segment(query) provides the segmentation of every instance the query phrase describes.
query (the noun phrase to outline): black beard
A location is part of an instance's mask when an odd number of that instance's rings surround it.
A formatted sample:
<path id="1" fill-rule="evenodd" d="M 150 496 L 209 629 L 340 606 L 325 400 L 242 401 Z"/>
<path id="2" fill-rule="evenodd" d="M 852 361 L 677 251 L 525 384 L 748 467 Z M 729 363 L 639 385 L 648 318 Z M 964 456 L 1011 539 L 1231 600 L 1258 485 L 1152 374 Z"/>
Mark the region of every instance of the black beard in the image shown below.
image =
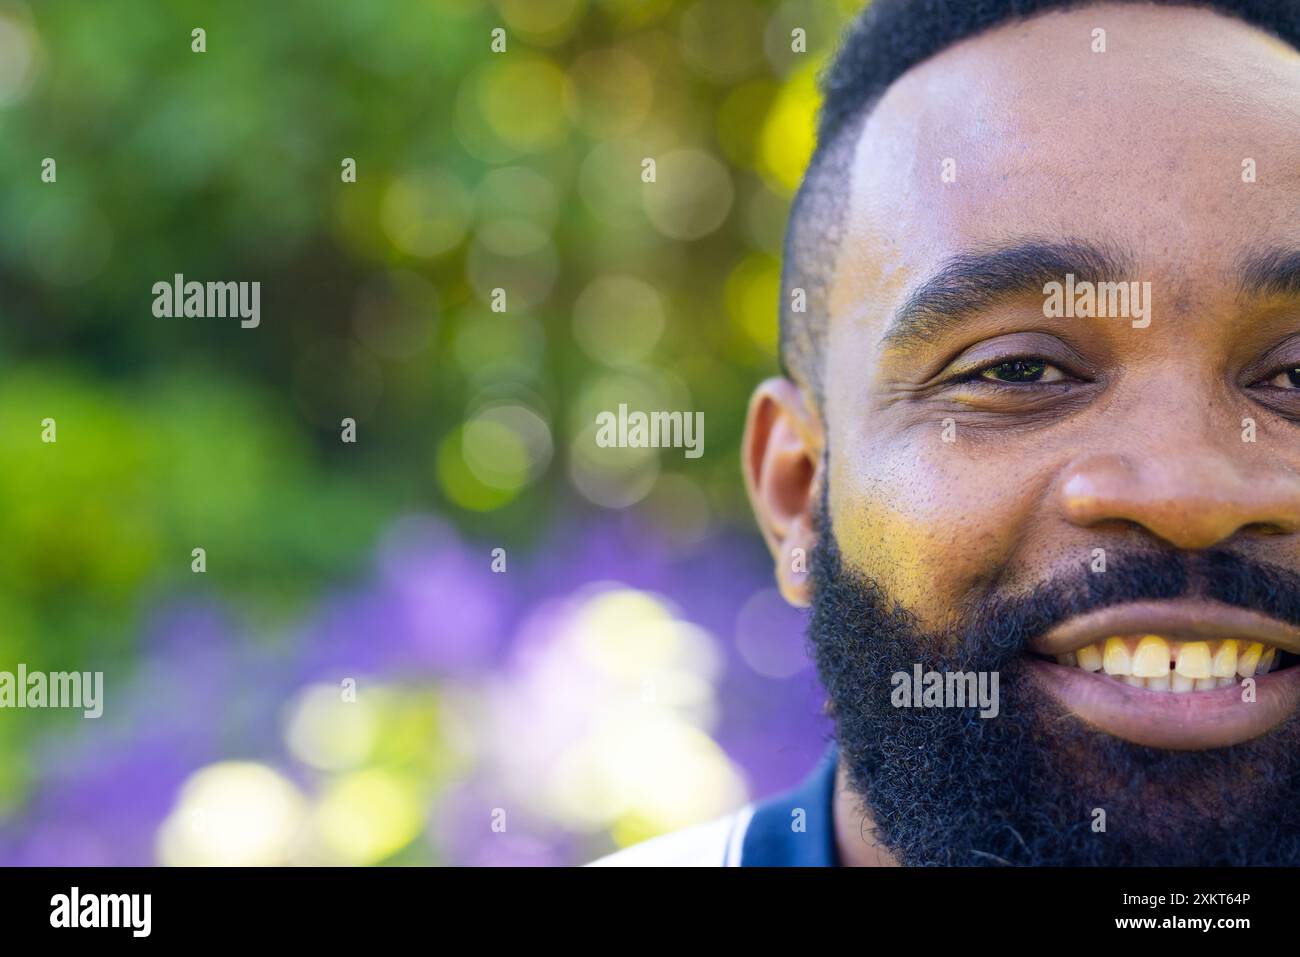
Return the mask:
<path id="1" fill-rule="evenodd" d="M 1228 552 L 1143 551 L 1108 552 L 1106 573 L 1060 576 L 1022 597 L 989 597 L 966 611 L 961 628 L 942 634 L 927 633 L 874 582 L 844 568 L 823 497 L 818 517 L 819 540 L 811 563 L 814 591 L 810 635 L 817 667 L 834 713 L 840 761 L 874 826 L 874 836 L 904 865 L 1300 865 L 1300 716 L 1293 715 L 1266 735 L 1232 747 L 1205 751 L 1169 751 L 1138 746 L 1094 730 L 1073 718 L 1027 680 L 1024 652 L 1027 640 L 1074 614 L 1124 601 L 1195 596 L 1260 611 L 1300 625 L 1300 576 L 1285 569 L 1252 563 Z M 1000 713 L 995 718 L 979 718 L 978 708 L 905 708 L 891 705 L 892 674 L 910 673 L 918 662 L 925 670 L 999 673 Z M 1105 832 L 1095 831 L 1096 809 L 1104 811 Z"/>

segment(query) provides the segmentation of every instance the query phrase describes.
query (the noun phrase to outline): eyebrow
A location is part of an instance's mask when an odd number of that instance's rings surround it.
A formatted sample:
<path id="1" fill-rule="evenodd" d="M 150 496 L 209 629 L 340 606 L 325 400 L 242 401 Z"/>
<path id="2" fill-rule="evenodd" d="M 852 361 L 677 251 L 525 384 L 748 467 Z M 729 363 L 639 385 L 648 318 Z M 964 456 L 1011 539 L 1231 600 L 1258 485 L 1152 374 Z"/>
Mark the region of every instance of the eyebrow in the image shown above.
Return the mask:
<path id="1" fill-rule="evenodd" d="M 1300 296 L 1300 248 L 1275 247 L 1248 253 L 1239 264 L 1241 279 L 1240 285 L 1243 292 L 1256 295 L 1283 295 Z"/>
<path id="2" fill-rule="evenodd" d="M 995 304 L 1032 294 L 1043 296 L 1043 286 L 1050 282 L 1063 282 L 1068 272 L 1078 281 L 1113 282 L 1130 272 L 1132 258 L 1115 246 L 1069 239 L 1061 241 L 1028 240 L 951 257 L 929 278 L 922 282 L 896 311 L 883 340 L 888 348 L 906 348 L 929 343 Z"/>

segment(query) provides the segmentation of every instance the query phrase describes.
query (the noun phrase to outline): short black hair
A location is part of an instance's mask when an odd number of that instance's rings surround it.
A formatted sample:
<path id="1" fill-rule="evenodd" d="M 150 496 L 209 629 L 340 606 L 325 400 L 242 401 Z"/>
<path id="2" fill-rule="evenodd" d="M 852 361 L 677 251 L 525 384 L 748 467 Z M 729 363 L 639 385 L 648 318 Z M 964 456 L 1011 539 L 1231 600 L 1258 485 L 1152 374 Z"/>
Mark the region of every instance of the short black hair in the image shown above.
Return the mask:
<path id="1" fill-rule="evenodd" d="M 1068 10 L 1109 2 L 1202 8 L 1236 18 L 1280 38 L 1300 51 L 1300 0 L 1011 0 L 873 0 L 847 27 L 837 52 L 820 79 L 823 102 L 818 115 L 816 147 L 792 206 L 784 242 L 780 315 L 780 360 L 783 373 L 811 390 L 819 406 L 822 398 L 820 360 L 828 316 L 828 292 L 843 227 L 849 169 L 863 122 L 889 86 L 907 70 L 962 40 L 1001 24 L 1047 12 Z M 802 310 L 796 311 L 796 290 L 802 290 Z"/>

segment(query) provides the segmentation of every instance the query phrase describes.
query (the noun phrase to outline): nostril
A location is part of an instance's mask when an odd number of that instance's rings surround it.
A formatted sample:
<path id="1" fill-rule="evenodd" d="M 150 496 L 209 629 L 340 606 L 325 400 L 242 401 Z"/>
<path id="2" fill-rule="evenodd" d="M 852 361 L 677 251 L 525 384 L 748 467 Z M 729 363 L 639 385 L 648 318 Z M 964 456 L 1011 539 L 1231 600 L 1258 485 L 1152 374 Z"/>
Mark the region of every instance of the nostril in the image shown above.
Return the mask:
<path id="1" fill-rule="evenodd" d="M 1238 533 L 1242 535 L 1274 536 L 1291 534 L 1293 530 L 1272 522 L 1252 522 L 1242 526 Z"/>
<path id="2" fill-rule="evenodd" d="M 1108 533 L 1120 535 L 1137 536 L 1148 539 L 1151 535 L 1148 529 L 1139 522 L 1123 518 L 1107 518 L 1088 524 L 1088 529 L 1095 533 Z"/>

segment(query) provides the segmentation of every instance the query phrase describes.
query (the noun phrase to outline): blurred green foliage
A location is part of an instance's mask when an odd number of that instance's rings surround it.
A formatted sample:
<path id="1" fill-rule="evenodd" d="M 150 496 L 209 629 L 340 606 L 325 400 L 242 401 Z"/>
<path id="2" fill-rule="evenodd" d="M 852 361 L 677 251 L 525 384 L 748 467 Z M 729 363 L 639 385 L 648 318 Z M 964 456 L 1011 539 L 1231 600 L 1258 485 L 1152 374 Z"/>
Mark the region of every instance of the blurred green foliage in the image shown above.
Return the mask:
<path id="1" fill-rule="evenodd" d="M 754 378 L 773 370 L 780 248 L 786 208 L 812 143 L 813 77 L 852 3 L 847 0 L 498 0 L 76 2 L 0 0 L 0 618 L 4 631 L 0 667 L 130 667 L 141 613 L 161 598 L 203 590 L 223 596 L 265 641 L 305 599 L 363 567 L 378 529 L 406 509 L 441 511 L 483 540 L 528 545 L 552 523 L 599 505 L 687 513 L 709 523 L 748 522 L 735 465 L 744 406 Z M 607 476 L 575 455 L 596 411 L 633 397 L 650 407 L 704 410 L 707 455 L 690 466 L 674 455 L 637 462 L 638 474 Z M 180 272 L 190 279 L 261 281 L 263 324 L 253 331 L 222 320 L 155 319 L 150 288 Z M 0 721 L 0 794 L 15 790 L 29 724 Z M 338 441 L 343 416 L 358 420 L 357 445 Z M 207 549 L 207 577 L 190 573 L 191 549 Z M 491 30 L 506 28 L 508 52 L 490 53 Z M 45 418 L 57 420 L 58 443 L 39 441 Z M 658 182 L 641 181 L 644 158 L 658 159 Z M 40 180 L 44 158 L 57 160 L 57 183 Z M 356 159 L 357 182 L 340 180 L 343 158 Z M 191 52 L 193 28 L 206 30 L 206 53 Z M 491 311 L 494 288 L 509 295 L 505 314 Z M 793 29 L 807 33 L 807 53 L 792 49 Z M 481 412 L 506 410 L 481 428 Z"/>

